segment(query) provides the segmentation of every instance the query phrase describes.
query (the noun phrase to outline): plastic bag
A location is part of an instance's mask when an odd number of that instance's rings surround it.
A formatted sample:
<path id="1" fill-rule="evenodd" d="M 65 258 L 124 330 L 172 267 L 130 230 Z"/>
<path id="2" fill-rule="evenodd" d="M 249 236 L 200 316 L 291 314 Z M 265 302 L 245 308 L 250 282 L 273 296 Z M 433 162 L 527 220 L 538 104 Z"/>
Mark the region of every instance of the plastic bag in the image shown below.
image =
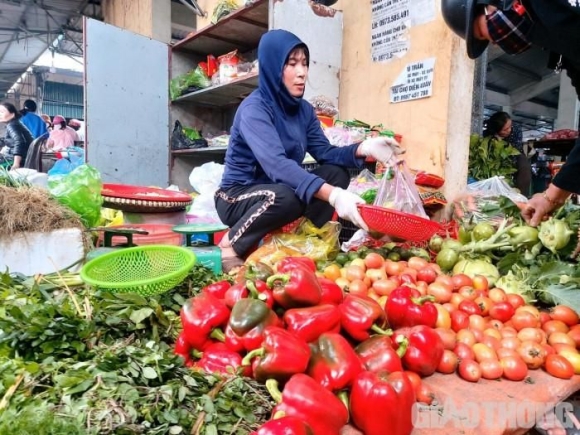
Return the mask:
<path id="1" fill-rule="evenodd" d="M 70 208 L 79 215 L 84 225 L 89 228 L 97 225 L 100 221 L 101 215 L 102 195 L 101 197 L 102 183 L 99 171 L 90 165 L 82 164 L 73 170 L 68 174 L 50 175 L 48 179 L 48 189 L 52 196 L 56 198 L 58 202 Z"/>
<path id="2" fill-rule="evenodd" d="M 220 20 L 225 17 L 238 8 L 237 0 L 220 0 L 217 5 L 214 9 L 212 14 L 211 23 L 216 24 Z"/>
<path id="3" fill-rule="evenodd" d="M 331 145 L 341 147 L 350 145 L 361 142 L 366 138 L 366 133 L 364 129 L 360 128 L 353 128 L 344 126 L 340 126 L 334 125 L 336 126 L 324 128 L 324 133 L 326 137 L 329 141 Z"/>
<path id="4" fill-rule="evenodd" d="M 393 166 L 389 166 L 386 170 L 381 181 L 374 205 L 416 215 L 428 219 L 428 217 L 424 210 L 422 202 L 414 182 L 413 178 L 407 169 L 404 160 Z"/>
<path id="5" fill-rule="evenodd" d="M 175 150 L 186 149 L 195 149 L 204 148 L 208 147 L 208 143 L 202 136 L 198 139 L 192 139 L 187 135 L 185 130 L 179 120 L 176 120 L 175 122 L 173 131 L 171 137 L 171 149 Z"/>
<path id="6" fill-rule="evenodd" d="M 320 115 L 332 117 L 336 116 L 339 112 L 331 100 L 327 97 L 323 95 L 319 95 L 314 97 L 309 100 L 310 103 L 314 108 L 317 115 Z"/>
<path id="7" fill-rule="evenodd" d="M 351 178 L 351 180 L 347 190 L 360 196 L 371 189 L 377 189 L 379 186 L 379 182 L 373 173 L 367 169 L 364 169 L 357 175 Z"/>
<path id="8" fill-rule="evenodd" d="M 199 193 L 194 199 L 188 213 L 188 220 L 200 223 L 221 223 L 215 205 L 214 193 L 218 190 L 224 170 L 224 165 L 213 162 L 209 162 L 193 169 L 189 177 L 189 181 L 194 190 Z"/>
<path id="9" fill-rule="evenodd" d="M 60 158 L 48 172 L 48 176 L 66 175 L 72 172 L 72 171 L 85 163 L 84 150 L 80 148 L 76 147 L 71 147 L 65 151 L 61 152 L 62 158 Z"/>

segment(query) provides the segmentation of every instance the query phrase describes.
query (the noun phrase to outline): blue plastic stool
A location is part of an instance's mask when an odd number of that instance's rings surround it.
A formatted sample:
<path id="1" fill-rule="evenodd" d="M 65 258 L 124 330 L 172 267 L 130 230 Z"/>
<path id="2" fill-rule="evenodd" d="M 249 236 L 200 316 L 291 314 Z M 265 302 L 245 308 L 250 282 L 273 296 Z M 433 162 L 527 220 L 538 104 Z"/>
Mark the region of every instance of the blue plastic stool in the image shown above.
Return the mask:
<path id="1" fill-rule="evenodd" d="M 222 264 L 221 249 L 215 245 L 214 237 L 215 233 L 224 231 L 229 228 L 221 224 L 186 224 L 184 225 L 178 225 L 172 228 L 172 231 L 185 235 L 185 246 L 193 250 L 197 258 L 199 264 L 211 270 L 214 274 L 218 275 L 222 273 Z"/>

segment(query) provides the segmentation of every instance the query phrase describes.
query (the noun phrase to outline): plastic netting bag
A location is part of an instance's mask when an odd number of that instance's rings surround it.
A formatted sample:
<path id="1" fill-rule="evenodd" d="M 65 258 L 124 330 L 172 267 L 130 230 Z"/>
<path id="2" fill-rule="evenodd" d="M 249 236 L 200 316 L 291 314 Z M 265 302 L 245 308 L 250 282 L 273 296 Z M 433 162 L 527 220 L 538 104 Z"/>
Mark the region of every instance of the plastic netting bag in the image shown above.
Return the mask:
<path id="1" fill-rule="evenodd" d="M 468 184 L 466 190 L 454 201 L 455 205 L 453 213 L 453 218 L 462 223 L 475 223 L 485 221 L 500 221 L 505 217 L 501 211 L 500 203 L 500 199 L 504 197 L 509 199 L 515 203 L 524 203 L 528 201 L 526 197 L 518 192 L 507 183 L 503 177 L 496 176 L 488 179 Z"/>
<path id="2" fill-rule="evenodd" d="M 101 216 L 102 195 L 101 197 L 102 183 L 99 171 L 90 165 L 82 164 L 67 174 L 60 174 L 48 176 L 48 188 L 51 195 L 58 200 L 58 202 L 70 208 L 79 215 L 84 225 L 89 228 L 98 224 Z"/>
<path id="3" fill-rule="evenodd" d="M 412 176 L 409 172 L 404 161 L 401 161 L 396 164 L 387 168 L 384 174 L 378 190 L 374 204 L 375 205 L 394 210 L 419 216 L 424 218 L 429 219 L 423 207 L 422 201 L 420 197 Z"/>

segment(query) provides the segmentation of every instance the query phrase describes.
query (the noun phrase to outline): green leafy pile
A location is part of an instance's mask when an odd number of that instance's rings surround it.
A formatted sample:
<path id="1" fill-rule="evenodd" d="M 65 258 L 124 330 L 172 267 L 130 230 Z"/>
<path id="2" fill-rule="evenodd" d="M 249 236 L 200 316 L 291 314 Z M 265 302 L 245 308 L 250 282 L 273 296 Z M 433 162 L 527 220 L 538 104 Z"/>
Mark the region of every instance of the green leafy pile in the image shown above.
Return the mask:
<path id="1" fill-rule="evenodd" d="M 508 182 L 513 174 L 518 170 L 511 164 L 511 159 L 519 154 L 518 150 L 504 141 L 493 136 L 483 137 L 476 135 L 470 136 L 468 171 L 469 175 L 477 180 L 484 180 L 496 176 L 505 176 Z"/>
<path id="2" fill-rule="evenodd" d="M 0 273 L 0 398 L 0 434 L 38 435 L 107 434 L 246 434 L 256 429 L 270 414 L 272 402 L 262 386 L 250 379 L 237 377 L 223 378 L 199 372 L 183 367 L 182 360 L 173 354 L 172 346 L 179 331 L 179 310 L 186 298 L 194 294 L 214 277 L 209 270 L 197 267 L 184 285 L 170 293 L 146 299 L 138 295 L 102 293 L 79 287 L 72 291 L 38 280 L 23 280 Z"/>

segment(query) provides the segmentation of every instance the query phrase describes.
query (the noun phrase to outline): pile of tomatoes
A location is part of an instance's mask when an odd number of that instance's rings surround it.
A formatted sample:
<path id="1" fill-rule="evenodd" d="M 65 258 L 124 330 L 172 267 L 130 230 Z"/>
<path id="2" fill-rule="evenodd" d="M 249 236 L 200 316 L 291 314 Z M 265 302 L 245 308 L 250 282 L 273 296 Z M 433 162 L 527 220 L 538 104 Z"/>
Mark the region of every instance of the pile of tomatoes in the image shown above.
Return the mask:
<path id="1" fill-rule="evenodd" d="M 436 330 L 444 344 L 445 351 L 437 369 L 439 373 L 450 374 L 457 373 L 459 377 L 467 381 L 476 382 L 482 378 L 491 380 L 503 378 L 514 381 L 522 381 L 526 379 L 530 370 L 542 369 L 556 378 L 569 379 L 575 374 L 580 374 L 580 329 L 578 314 L 569 307 L 561 305 L 544 310 L 526 303 L 523 297 L 518 294 L 508 294 L 503 289 L 489 286 L 488 280 L 480 275 L 471 277 L 464 274 L 447 275 L 443 273 L 438 265 L 418 256 L 396 261 L 386 258 L 377 252 L 368 251 L 349 256 L 343 264 L 337 263 L 325 266 L 321 272 L 325 277 L 333 280 L 346 292 L 370 296 L 384 306 L 391 291 L 403 285 L 414 288 L 423 296 L 429 295 L 438 312 Z"/>

